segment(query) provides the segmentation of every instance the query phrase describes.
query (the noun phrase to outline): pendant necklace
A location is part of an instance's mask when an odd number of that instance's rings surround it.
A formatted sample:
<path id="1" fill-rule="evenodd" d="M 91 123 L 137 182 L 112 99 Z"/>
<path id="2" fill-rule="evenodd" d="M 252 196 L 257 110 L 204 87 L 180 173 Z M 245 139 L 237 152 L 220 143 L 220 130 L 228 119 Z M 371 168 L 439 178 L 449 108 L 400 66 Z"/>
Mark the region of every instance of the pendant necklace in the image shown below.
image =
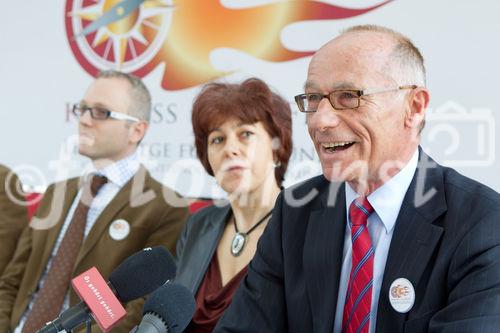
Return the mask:
<path id="1" fill-rule="evenodd" d="M 234 215 L 233 216 L 233 222 L 235 230 L 235 234 L 232 241 L 231 246 L 231 253 L 234 257 L 238 257 L 241 253 L 243 250 L 247 240 L 248 235 L 253 231 L 262 223 L 272 214 L 272 210 L 271 210 L 252 227 L 246 232 L 240 232 L 238 229 Z"/>

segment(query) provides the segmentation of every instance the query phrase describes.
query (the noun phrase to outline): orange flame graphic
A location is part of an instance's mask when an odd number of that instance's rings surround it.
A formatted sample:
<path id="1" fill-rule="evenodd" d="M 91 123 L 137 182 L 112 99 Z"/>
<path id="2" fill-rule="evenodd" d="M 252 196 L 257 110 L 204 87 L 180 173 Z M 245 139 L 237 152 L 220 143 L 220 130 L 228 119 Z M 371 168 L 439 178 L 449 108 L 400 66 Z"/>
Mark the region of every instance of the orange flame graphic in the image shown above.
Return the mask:
<path id="1" fill-rule="evenodd" d="M 209 57 L 212 50 L 220 48 L 230 48 L 239 50 L 259 59 L 275 62 L 289 61 L 311 55 L 314 51 L 300 52 L 290 50 L 283 46 L 280 40 L 281 31 L 289 24 L 302 21 L 343 19 L 360 15 L 384 5 L 393 0 L 387 0 L 377 5 L 360 9 L 345 8 L 312 0 L 303 0 L 285 1 L 248 8 L 228 8 L 223 6 L 220 0 L 146 0 L 142 6 L 132 13 L 134 20 L 128 16 L 108 27 L 108 33 L 100 30 L 86 36 L 88 45 L 92 44 L 93 51 L 101 57 L 118 64 L 135 59 L 138 55 L 143 54 L 151 41 L 158 37 L 158 29 L 163 23 L 163 17 L 147 10 L 152 7 L 161 8 L 174 1 L 167 34 L 156 54 L 152 54 L 148 61 L 130 71 L 142 78 L 159 65 L 165 63 L 166 67 L 162 80 L 162 87 L 167 90 L 177 90 L 196 86 L 228 74 L 217 70 L 213 67 Z M 73 38 L 75 34 L 68 18 L 66 25 L 72 49 L 82 66 L 93 75 L 100 69 L 90 63 L 76 45 Z M 115 32 L 112 28 L 118 24 L 137 21 L 138 10 L 146 12 L 130 39 L 121 31 Z M 85 10 L 71 15 L 83 18 L 85 26 L 98 17 L 92 12 L 90 17 L 87 8 L 93 7 L 89 1 L 83 0 Z M 117 0 L 100 0 L 99 3 L 109 4 L 122 3 Z M 72 0 L 68 0 L 66 11 L 70 11 Z M 114 34 L 118 35 L 110 41 L 108 37 Z M 128 24 L 125 30 L 131 30 Z"/>
<path id="2" fill-rule="evenodd" d="M 300 21 L 309 20 L 341 19 L 360 15 L 384 5 L 387 1 L 372 7 L 361 9 L 350 9 L 313 1 L 288 1 L 251 8 L 239 9 L 232 9 L 222 6 L 219 0 L 180 0 L 175 3 L 175 8 L 168 37 L 164 46 L 153 60 L 144 68 L 135 73 L 142 76 L 162 62 L 166 62 L 166 68 L 162 81 L 162 87 L 167 90 L 175 90 L 191 87 L 220 77 L 226 74 L 213 68 L 209 58 L 210 53 L 214 48 L 227 47 L 238 49 L 258 58 L 269 61 L 287 61 L 311 55 L 314 52 L 295 52 L 287 49 L 281 44 L 280 35 L 283 28 L 291 23 Z"/>

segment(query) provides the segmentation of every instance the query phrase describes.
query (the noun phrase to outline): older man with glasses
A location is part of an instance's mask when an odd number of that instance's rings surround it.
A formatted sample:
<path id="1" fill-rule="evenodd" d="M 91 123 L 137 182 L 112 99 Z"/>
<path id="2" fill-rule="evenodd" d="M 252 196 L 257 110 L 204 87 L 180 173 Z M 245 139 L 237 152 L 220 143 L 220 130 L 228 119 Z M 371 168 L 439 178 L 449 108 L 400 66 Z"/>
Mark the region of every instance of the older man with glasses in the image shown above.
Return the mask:
<path id="1" fill-rule="evenodd" d="M 423 57 L 410 40 L 398 32 L 379 26 L 368 25 L 351 27 L 324 46 L 311 58 L 304 93 L 295 97 L 299 110 L 307 114 L 308 130 L 319 156 L 323 174 L 282 192 L 274 209 L 273 216 L 260 240 L 256 254 L 240 287 L 214 332 L 378 332 L 499 332 L 500 321 L 500 194 L 435 162 L 421 150 L 419 144 L 430 93 L 426 87 Z"/>
<path id="2" fill-rule="evenodd" d="M 35 332 L 70 306 L 74 305 L 80 300 L 70 287 L 70 280 L 94 265 L 106 280 L 112 271 L 127 257 L 146 247 L 162 245 L 174 253 L 177 239 L 187 216 L 187 207 L 173 207 L 167 203 L 166 198 L 175 198 L 175 193 L 154 180 L 138 159 L 137 147 L 147 132 L 151 108 L 151 96 L 140 79 L 124 73 L 106 70 L 90 86 L 81 102 L 73 107 L 73 112 L 79 122 L 79 153 L 92 161 L 93 170 L 84 176 L 53 184 L 48 188 L 32 221 L 24 230 L 13 258 L 0 279 L 0 332 L 30 333 Z M 111 332 L 128 332 L 140 320 L 142 300 L 129 302 L 126 307 L 128 317 Z M 91 332 L 99 332 L 98 327 L 94 325 Z"/>

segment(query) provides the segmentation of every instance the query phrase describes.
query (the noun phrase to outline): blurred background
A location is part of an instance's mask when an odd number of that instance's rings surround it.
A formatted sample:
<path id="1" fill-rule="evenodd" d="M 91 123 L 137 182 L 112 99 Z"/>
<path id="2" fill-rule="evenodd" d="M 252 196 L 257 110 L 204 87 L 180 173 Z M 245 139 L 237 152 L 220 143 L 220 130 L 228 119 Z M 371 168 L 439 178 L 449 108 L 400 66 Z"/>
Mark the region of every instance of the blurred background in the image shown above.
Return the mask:
<path id="1" fill-rule="evenodd" d="M 192 101 L 204 83 L 214 80 L 234 82 L 253 76 L 259 77 L 290 101 L 293 110 L 294 150 L 286 179 L 287 186 L 320 173 L 319 163 L 307 133 L 304 114 L 299 114 L 292 97 L 302 91 L 311 54 L 342 29 L 356 24 L 379 24 L 395 29 L 410 37 L 424 55 L 431 100 L 421 144 L 427 153 L 442 164 L 452 167 L 500 192 L 498 128 L 500 60 L 499 36 L 500 32 L 500 2 L 491 0 L 465 1 L 396 0 L 390 1 L 357 0 L 289 1 L 254 0 L 150 0 L 133 2 L 129 0 L 89 0 L 41 1 L 27 0 L 6 2 L 0 26 L 0 143 L 0 162 L 15 170 L 29 191 L 42 191 L 51 182 L 79 174 L 88 161 L 76 153 L 77 120 L 70 113 L 72 103 L 79 102 L 94 76 L 102 69 L 118 69 L 141 76 L 154 96 L 150 131 L 141 146 L 141 158 L 156 178 L 188 197 L 218 198 L 225 196 L 196 160 L 190 122 Z M 110 9 L 119 4 L 129 12 L 124 19 L 113 19 Z"/>

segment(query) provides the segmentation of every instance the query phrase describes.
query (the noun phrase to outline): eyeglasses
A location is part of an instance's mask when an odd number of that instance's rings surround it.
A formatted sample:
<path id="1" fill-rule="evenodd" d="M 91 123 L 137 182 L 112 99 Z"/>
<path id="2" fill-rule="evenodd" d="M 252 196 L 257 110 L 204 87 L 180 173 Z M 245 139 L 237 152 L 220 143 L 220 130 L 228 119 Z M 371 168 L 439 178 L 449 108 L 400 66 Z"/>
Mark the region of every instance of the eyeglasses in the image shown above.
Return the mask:
<path id="1" fill-rule="evenodd" d="M 320 103 L 323 98 L 327 98 L 335 110 L 355 109 L 359 107 L 362 96 L 372 95 L 372 94 L 395 91 L 406 89 L 414 89 L 418 87 L 417 85 L 407 85 L 394 88 L 375 89 L 355 90 L 349 90 L 345 89 L 339 90 L 335 90 L 326 95 L 319 93 L 306 93 L 295 96 L 295 100 L 300 111 L 306 113 L 311 113 L 316 112 Z"/>
<path id="2" fill-rule="evenodd" d="M 124 120 L 133 122 L 137 122 L 141 121 L 138 118 L 121 113 L 113 112 L 101 107 L 92 107 L 84 105 L 76 104 L 73 107 L 72 112 L 75 116 L 79 118 L 83 116 L 86 111 L 89 111 L 92 119 L 99 120 L 105 120 L 109 118 L 120 120 Z"/>

